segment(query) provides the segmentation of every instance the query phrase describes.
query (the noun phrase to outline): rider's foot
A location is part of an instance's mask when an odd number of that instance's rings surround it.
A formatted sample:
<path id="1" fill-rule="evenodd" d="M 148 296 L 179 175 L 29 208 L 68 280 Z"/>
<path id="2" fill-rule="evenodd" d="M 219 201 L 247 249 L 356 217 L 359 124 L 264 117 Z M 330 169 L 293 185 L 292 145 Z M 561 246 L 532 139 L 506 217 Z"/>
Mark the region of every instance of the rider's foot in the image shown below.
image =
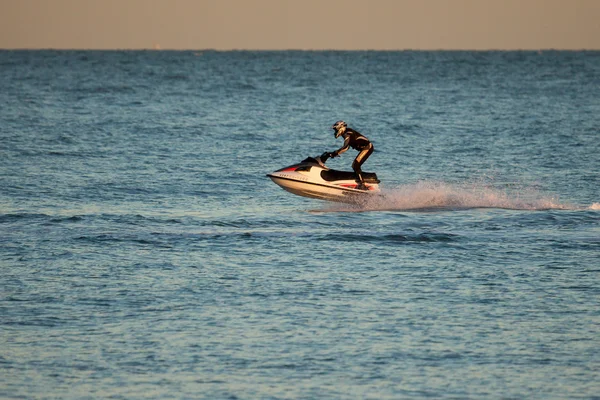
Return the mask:
<path id="1" fill-rule="evenodd" d="M 356 189 L 361 190 L 369 190 L 369 189 L 364 183 L 360 182 L 357 186 Z"/>

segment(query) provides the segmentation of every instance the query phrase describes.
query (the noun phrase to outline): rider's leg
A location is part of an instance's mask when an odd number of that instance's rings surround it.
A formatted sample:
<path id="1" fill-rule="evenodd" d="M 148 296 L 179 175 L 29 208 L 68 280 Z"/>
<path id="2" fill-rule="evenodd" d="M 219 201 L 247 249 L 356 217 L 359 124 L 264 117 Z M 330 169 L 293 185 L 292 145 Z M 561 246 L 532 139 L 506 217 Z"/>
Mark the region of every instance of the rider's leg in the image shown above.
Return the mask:
<path id="1" fill-rule="evenodd" d="M 359 184 L 359 188 L 365 188 L 364 179 L 362 175 L 362 171 L 361 167 L 363 163 L 367 160 L 374 150 L 371 143 L 367 148 L 359 152 L 352 165 L 352 167 L 358 178 L 357 181 Z"/>

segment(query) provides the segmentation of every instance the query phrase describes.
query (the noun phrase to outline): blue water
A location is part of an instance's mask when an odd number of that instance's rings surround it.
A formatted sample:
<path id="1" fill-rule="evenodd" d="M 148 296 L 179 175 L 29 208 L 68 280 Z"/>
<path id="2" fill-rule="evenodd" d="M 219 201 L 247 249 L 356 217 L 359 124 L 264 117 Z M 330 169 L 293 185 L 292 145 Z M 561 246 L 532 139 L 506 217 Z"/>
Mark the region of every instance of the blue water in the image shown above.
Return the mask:
<path id="1" fill-rule="evenodd" d="M 206 52 L 0 51 L 0 398 L 228 399 L 387 399 L 410 398 L 535 399 L 599 399 L 600 384 L 600 52 Z M 296 197 L 275 185 L 264 174 L 340 146 L 329 126 L 341 118 L 373 140 L 376 150 L 363 169 L 378 172 L 385 197 L 356 207 Z M 327 164 L 338 169 L 349 169 L 354 155 L 352 150 Z"/>

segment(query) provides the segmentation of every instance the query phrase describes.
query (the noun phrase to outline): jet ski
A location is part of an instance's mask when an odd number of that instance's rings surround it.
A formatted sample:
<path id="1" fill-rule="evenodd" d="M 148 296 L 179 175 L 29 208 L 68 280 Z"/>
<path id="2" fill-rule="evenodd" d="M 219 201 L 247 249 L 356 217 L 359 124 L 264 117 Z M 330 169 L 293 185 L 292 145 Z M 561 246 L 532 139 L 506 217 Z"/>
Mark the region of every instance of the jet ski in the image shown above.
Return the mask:
<path id="1" fill-rule="evenodd" d="M 325 163 L 330 156 L 327 152 L 317 157 L 308 157 L 299 163 L 285 167 L 267 175 L 274 182 L 285 190 L 296 195 L 330 201 L 350 203 L 357 203 L 372 195 L 380 193 L 378 177 L 375 173 L 362 172 L 366 189 L 359 189 L 356 174 L 352 171 L 341 171 L 328 168 Z"/>

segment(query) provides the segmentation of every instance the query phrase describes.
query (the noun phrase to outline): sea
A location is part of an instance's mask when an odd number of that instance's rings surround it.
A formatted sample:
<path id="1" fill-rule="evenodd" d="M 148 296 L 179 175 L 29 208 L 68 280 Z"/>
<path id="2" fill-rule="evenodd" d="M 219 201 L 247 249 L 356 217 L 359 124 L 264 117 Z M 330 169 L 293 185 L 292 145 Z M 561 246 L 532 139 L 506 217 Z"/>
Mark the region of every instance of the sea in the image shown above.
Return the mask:
<path id="1" fill-rule="evenodd" d="M 0 399 L 600 399 L 600 51 L 114 51 L 4 50 L 0 52 Z M 340 118 L 372 140 L 376 150 L 362 167 L 380 178 L 382 196 L 354 205 L 304 198 L 286 192 L 265 176 L 270 172 L 342 146 L 330 126 Z M 348 171 L 357 152 L 350 150 L 326 165 Z"/>

